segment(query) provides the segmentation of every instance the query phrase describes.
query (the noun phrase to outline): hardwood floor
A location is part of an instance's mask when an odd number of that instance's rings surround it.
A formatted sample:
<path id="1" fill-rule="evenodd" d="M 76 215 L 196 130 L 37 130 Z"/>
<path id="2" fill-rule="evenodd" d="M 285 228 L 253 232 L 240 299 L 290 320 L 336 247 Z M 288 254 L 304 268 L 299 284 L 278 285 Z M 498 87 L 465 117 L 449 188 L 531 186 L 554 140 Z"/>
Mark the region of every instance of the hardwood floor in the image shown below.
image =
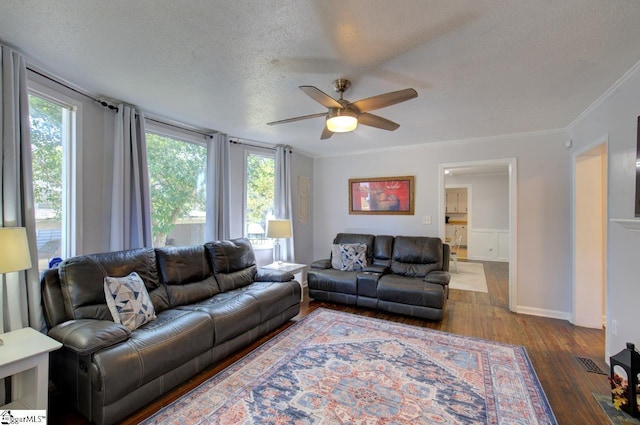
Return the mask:
<path id="1" fill-rule="evenodd" d="M 610 394 L 607 376 L 588 372 L 576 357 L 591 358 L 603 371 L 608 372 L 604 359 L 604 331 L 577 327 L 565 321 L 511 313 L 508 309 L 508 263 L 483 262 L 489 291 L 484 293 L 456 290 L 451 290 L 444 319 L 440 322 L 432 322 L 348 306 L 311 301 L 304 301 L 300 315 L 293 320 L 298 320 L 317 308 L 322 307 L 465 335 L 507 343 L 525 346 L 532 363 L 546 393 L 559 424 L 601 425 L 609 422 L 591 393 Z M 125 420 L 123 424 L 135 424 L 186 393 L 251 351 L 290 325 L 287 324 L 248 347 L 198 375 Z M 76 413 L 63 406 L 54 393 L 50 403 L 49 424 L 86 424 L 85 420 Z"/>

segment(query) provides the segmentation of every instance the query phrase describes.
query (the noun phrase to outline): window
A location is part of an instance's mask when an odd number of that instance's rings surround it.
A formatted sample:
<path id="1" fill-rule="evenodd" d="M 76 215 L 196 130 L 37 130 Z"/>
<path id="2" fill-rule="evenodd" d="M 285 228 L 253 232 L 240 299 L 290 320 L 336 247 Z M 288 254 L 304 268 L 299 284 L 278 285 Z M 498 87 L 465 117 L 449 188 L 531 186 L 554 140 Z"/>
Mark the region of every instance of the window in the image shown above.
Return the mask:
<path id="1" fill-rule="evenodd" d="M 71 220 L 73 215 L 71 205 L 72 196 L 71 181 L 71 151 L 76 109 L 46 96 L 32 93 L 29 97 L 30 127 L 32 152 L 33 183 L 38 257 L 38 267 L 41 271 L 47 269 L 51 259 L 57 257 L 66 257 L 74 254 L 71 244 Z"/>
<path id="2" fill-rule="evenodd" d="M 154 247 L 169 245 L 184 246 L 204 243 L 206 215 L 206 166 L 207 148 L 202 144 L 189 142 L 147 131 L 146 135 L 150 188 L 152 230 Z"/>
<path id="3" fill-rule="evenodd" d="M 246 169 L 245 212 L 245 236 L 251 240 L 253 247 L 260 248 L 270 248 L 272 245 L 272 241 L 266 238 L 266 226 L 267 220 L 274 217 L 275 162 L 274 154 L 270 154 L 247 151 L 245 165 Z"/>

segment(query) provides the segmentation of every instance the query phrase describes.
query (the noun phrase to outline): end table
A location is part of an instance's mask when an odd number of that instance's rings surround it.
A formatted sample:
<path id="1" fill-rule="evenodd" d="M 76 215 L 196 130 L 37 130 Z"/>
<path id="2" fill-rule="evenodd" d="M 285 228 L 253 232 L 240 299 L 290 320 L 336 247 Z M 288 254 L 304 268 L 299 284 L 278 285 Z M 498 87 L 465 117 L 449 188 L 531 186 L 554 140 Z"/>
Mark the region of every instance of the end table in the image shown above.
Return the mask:
<path id="1" fill-rule="evenodd" d="M 271 270 L 275 270 L 286 271 L 292 273 L 301 286 L 301 301 L 304 301 L 305 290 L 308 286 L 307 281 L 307 274 L 308 266 L 304 264 L 290 263 L 285 262 L 281 263 L 282 264 L 275 262 L 262 267 L 263 268 Z"/>
<path id="2" fill-rule="evenodd" d="M 49 352 L 59 349 L 63 345 L 55 340 L 27 326 L 27 328 L 5 333 L 0 335 L 4 343 L 0 347 L 0 379 L 12 375 L 12 402 L 0 407 L 3 410 L 11 409 L 22 410 L 47 410 L 49 383 L 48 375 L 49 361 Z"/>

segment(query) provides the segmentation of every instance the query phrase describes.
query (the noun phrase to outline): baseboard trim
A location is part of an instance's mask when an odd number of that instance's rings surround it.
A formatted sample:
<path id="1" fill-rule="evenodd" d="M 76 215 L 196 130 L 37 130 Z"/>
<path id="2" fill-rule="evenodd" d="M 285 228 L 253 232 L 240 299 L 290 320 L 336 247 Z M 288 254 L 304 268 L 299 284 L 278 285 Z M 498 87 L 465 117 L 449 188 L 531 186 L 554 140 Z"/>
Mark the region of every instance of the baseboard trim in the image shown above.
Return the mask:
<path id="1" fill-rule="evenodd" d="M 571 317 L 570 313 L 561 311 L 550 310 L 524 306 L 517 306 L 516 312 L 519 314 L 524 314 L 536 316 L 556 319 L 569 321 Z"/>

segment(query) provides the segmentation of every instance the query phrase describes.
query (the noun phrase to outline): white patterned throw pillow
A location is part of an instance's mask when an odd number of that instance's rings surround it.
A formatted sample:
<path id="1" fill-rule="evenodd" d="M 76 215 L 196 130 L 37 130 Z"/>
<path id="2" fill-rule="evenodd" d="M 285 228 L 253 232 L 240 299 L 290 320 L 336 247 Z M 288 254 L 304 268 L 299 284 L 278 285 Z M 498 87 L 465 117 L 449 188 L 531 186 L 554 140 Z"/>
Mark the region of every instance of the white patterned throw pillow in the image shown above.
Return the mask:
<path id="1" fill-rule="evenodd" d="M 107 304 L 115 322 L 123 325 L 133 330 L 156 318 L 155 310 L 145 286 L 144 283 L 137 273 L 133 272 L 129 275 L 124 277 L 104 277 L 104 289 Z"/>
<path id="2" fill-rule="evenodd" d="M 364 269 L 367 265 L 366 252 L 367 248 L 367 244 L 354 243 L 356 244 L 332 244 L 332 268 L 344 271 L 355 271 Z"/>

